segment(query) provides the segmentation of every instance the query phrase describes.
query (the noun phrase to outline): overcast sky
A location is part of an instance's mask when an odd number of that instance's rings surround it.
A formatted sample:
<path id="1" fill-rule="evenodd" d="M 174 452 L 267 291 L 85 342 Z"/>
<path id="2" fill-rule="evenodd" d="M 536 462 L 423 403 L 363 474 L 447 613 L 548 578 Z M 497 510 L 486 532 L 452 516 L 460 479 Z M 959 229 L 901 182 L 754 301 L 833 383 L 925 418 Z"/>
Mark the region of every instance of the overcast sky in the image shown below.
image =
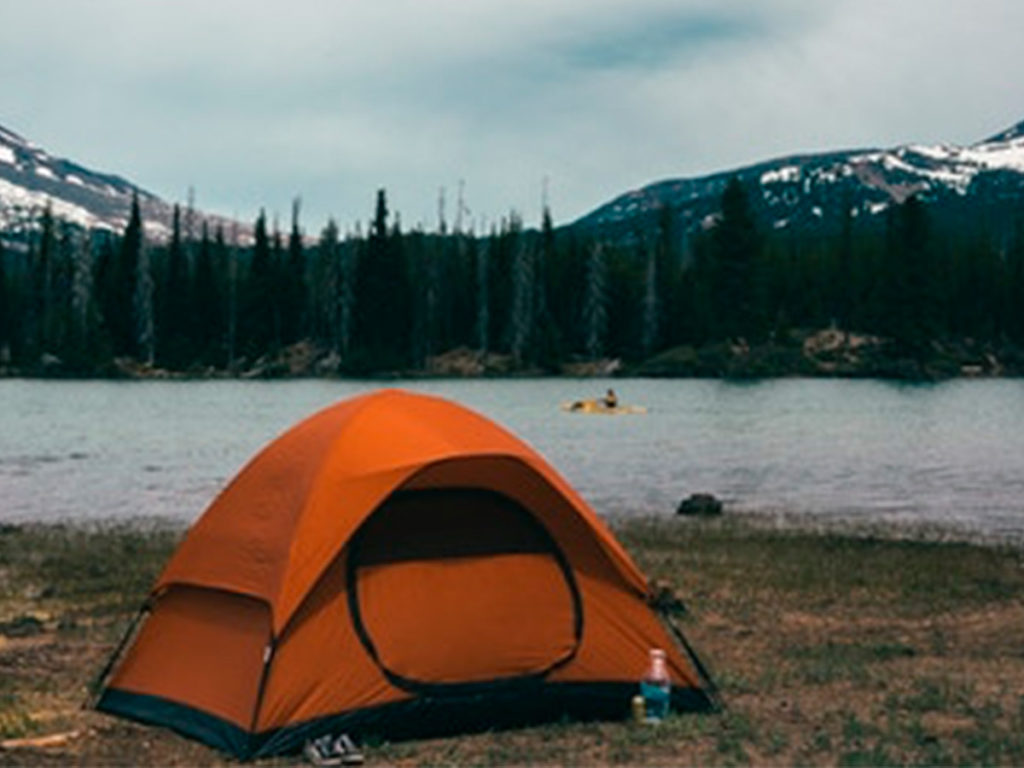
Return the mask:
<path id="1" fill-rule="evenodd" d="M 537 223 L 545 178 L 555 222 L 568 222 L 622 192 L 664 178 L 699 175 L 793 152 L 916 142 L 972 143 L 1024 119 L 1024 1 L 1010 0 L 474 0 L 0 0 L 0 124 L 58 154 L 98 170 L 116 173 L 169 200 L 183 200 L 194 186 L 198 207 L 250 220 L 262 206 L 287 218 L 292 196 L 302 196 L 305 229 L 316 232 L 332 214 L 344 228 L 370 217 L 376 188 L 384 187 L 405 225 L 436 226 L 439 188 L 446 188 L 450 221 L 461 179 L 469 215 L 478 227 L 516 208 L 530 225 Z"/>

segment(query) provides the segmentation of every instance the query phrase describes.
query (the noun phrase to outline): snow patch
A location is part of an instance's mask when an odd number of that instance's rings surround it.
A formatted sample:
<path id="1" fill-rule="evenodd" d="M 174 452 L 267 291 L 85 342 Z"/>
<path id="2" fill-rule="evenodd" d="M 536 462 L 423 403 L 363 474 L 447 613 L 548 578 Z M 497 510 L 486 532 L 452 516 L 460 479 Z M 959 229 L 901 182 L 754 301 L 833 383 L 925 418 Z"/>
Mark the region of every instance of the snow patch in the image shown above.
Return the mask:
<path id="1" fill-rule="evenodd" d="M 960 165 L 945 169 L 919 169 L 920 174 L 936 181 L 952 187 L 960 194 L 965 194 L 978 170 L 974 168 Z"/>
<path id="2" fill-rule="evenodd" d="M 87 228 L 106 227 L 103 221 L 95 216 L 85 208 L 51 196 L 44 193 L 27 190 L 4 179 L 0 179 L 0 208 L 19 210 L 29 212 L 42 210 L 49 204 L 54 217 L 68 220 L 74 223 Z"/>
<path id="3" fill-rule="evenodd" d="M 993 170 L 1009 170 L 1024 172 L 1024 142 L 1017 141 L 1015 142 L 1003 142 L 981 145 L 975 148 L 963 150 L 962 156 L 965 160 L 973 162 L 986 169 Z"/>
<path id="4" fill-rule="evenodd" d="M 73 184 L 79 186 L 85 186 L 84 181 L 78 176 L 74 174 L 69 174 L 63 179 L 68 183 Z"/>
<path id="5" fill-rule="evenodd" d="M 778 183 L 791 183 L 799 180 L 801 172 L 800 166 L 786 166 L 781 168 L 763 173 L 760 178 L 760 183 L 764 185 Z"/>
<path id="6" fill-rule="evenodd" d="M 49 168 L 45 166 L 35 166 L 35 173 L 39 176 L 50 179 L 57 179 L 56 174 Z"/>
<path id="7" fill-rule="evenodd" d="M 920 167 L 888 155 L 883 160 L 883 165 L 889 170 L 897 169 L 921 175 L 956 189 L 959 193 L 964 194 L 975 176 L 983 170 L 1008 170 L 1024 173 L 1024 141 L 1013 140 L 1000 142 L 991 142 L 966 148 L 950 145 L 927 146 L 923 145 L 910 145 L 909 150 L 918 156 L 932 161 L 937 167 Z"/>
<path id="8" fill-rule="evenodd" d="M 842 172 L 845 176 L 849 171 L 848 167 L 843 166 L 841 171 L 840 171 L 835 167 L 824 169 L 820 169 L 815 175 L 815 179 L 820 183 L 834 183 L 838 181 L 840 172 Z"/>
<path id="9" fill-rule="evenodd" d="M 912 152 L 927 158 L 939 161 L 947 161 L 957 156 L 960 152 L 959 148 L 946 145 L 938 145 L 934 146 L 926 145 L 911 145 L 907 148 Z"/>
<path id="10" fill-rule="evenodd" d="M 143 225 L 144 231 L 149 238 L 159 241 L 163 241 L 167 240 L 170 234 L 170 230 L 168 226 L 158 221 L 144 220 Z M 123 225 L 127 227 L 127 222 Z"/>
<path id="11" fill-rule="evenodd" d="M 886 155 L 882 152 L 870 152 L 864 154 L 851 156 L 848 161 L 851 163 L 871 163 L 881 161 Z"/>
<path id="12" fill-rule="evenodd" d="M 895 155 L 891 154 L 887 154 L 882 159 L 882 164 L 885 169 L 889 171 L 897 170 L 914 174 L 918 173 L 920 169 L 916 168 Z"/>
<path id="13" fill-rule="evenodd" d="M 0 145 L 0 161 L 14 166 L 16 162 L 16 157 L 14 151 L 9 146 Z"/>

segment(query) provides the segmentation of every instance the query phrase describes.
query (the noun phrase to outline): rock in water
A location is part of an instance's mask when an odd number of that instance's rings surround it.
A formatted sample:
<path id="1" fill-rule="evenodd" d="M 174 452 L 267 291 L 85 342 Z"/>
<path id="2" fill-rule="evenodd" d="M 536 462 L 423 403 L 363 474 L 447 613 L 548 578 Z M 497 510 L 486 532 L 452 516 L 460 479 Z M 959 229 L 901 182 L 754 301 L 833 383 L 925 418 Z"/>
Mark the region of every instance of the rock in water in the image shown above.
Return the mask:
<path id="1" fill-rule="evenodd" d="M 723 510 L 723 503 L 712 494 L 702 493 L 693 494 L 681 501 L 677 509 L 677 514 L 681 515 L 698 516 L 716 516 L 721 514 Z"/>

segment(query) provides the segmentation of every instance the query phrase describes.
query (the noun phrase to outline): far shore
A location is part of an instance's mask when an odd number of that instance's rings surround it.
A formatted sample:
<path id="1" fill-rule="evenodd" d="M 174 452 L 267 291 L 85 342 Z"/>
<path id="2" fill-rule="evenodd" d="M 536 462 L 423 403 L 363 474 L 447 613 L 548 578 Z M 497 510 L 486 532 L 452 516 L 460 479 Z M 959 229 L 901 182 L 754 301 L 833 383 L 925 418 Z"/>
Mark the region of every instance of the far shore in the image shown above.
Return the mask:
<path id="1" fill-rule="evenodd" d="M 675 713 L 659 727 L 637 726 L 625 719 L 606 723 L 561 722 L 535 728 L 404 742 L 365 743 L 366 765 L 752 765 L 1024 764 L 1024 626 L 1024 548 L 949 541 L 952 533 L 887 526 L 812 529 L 803 517 L 726 514 L 714 519 L 617 517 L 610 522 L 616 534 L 649 578 L 670 586 L 683 603 L 676 618 L 708 666 L 721 691 L 725 710 L 716 714 Z M 142 518 L 120 523 L 0 524 L 0 765 L 234 765 L 230 758 L 165 730 L 126 722 L 82 709 L 90 684 L 185 530 L 183 524 Z M 257 764 L 302 765 L 301 756 L 284 756 Z"/>
<path id="2" fill-rule="evenodd" d="M 511 355 L 459 347 L 429 357 L 419 366 L 404 368 L 379 368 L 366 361 L 347 365 L 338 354 L 307 339 L 255 359 L 238 357 L 228 365 L 195 364 L 181 371 L 128 357 L 117 357 L 98 367 L 76 368 L 45 352 L 32 366 L 0 362 L 0 378 L 141 379 L 172 379 L 176 380 L 336 378 L 390 380 L 399 379 L 570 377 L 617 377 L 754 379 L 791 377 L 866 378 L 911 382 L 929 382 L 957 378 L 1012 378 L 1024 376 L 1024 350 L 1008 342 L 997 344 L 965 338 L 937 340 L 911 348 L 887 338 L 832 329 L 794 330 L 762 342 L 750 343 L 742 339 L 697 346 L 679 346 L 646 358 L 627 360 L 616 358 L 585 359 L 574 357 L 545 362 L 515 360 Z"/>

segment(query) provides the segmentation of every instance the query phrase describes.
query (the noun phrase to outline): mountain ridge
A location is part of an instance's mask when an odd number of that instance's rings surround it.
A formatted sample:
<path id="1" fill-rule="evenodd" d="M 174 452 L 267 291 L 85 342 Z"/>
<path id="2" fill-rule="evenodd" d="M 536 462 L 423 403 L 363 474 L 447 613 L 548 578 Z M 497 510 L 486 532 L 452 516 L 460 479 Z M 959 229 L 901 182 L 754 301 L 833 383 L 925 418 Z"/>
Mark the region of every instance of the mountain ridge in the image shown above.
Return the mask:
<path id="1" fill-rule="evenodd" d="M 1024 137 L 1024 120 L 1023 120 L 1005 130 L 986 139 L 982 143 L 989 143 L 1010 141 L 1014 139 Z"/>
<path id="2" fill-rule="evenodd" d="M 33 230 L 43 209 L 49 206 L 54 216 L 89 230 L 122 231 L 127 224 L 133 197 L 137 196 L 148 236 L 156 240 L 165 240 L 171 232 L 174 204 L 166 201 L 120 175 L 94 170 L 72 160 L 54 155 L 7 127 L 0 125 L 0 231 L 15 238 Z M 235 223 L 226 218 L 197 211 L 196 221 L 230 226 Z"/>
<path id="3" fill-rule="evenodd" d="M 595 232 L 609 238 L 631 240 L 647 236 L 663 208 L 670 208 L 677 226 L 685 233 L 707 227 L 714 220 L 725 184 L 736 176 L 747 187 L 755 216 L 765 231 L 795 229 L 811 234 L 835 233 L 847 203 L 853 215 L 878 220 L 885 210 L 915 194 L 944 208 L 951 220 L 973 215 L 979 201 L 989 206 L 994 199 L 1009 204 L 1024 203 L 1024 125 L 1024 120 L 971 145 L 905 143 L 888 149 L 874 147 L 793 153 L 700 176 L 664 178 L 620 194 L 563 227 Z M 93 170 L 72 160 L 56 156 L 0 124 L 0 232 L 15 238 L 35 229 L 41 211 L 49 204 L 55 216 L 86 228 L 121 232 L 128 220 L 132 198 L 137 194 L 149 238 L 165 241 L 171 230 L 174 205 L 120 175 Z M 251 227 L 198 211 L 196 221 L 239 228 L 245 240 Z"/>
<path id="4" fill-rule="evenodd" d="M 875 217 L 914 194 L 952 210 L 958 215 L 966 215 L 975 200 L 1010 199 L 1024 202 L 1024 121 L 983 140 L 970 145 L 909 143 L 890 148 L 864 148 L 795 153 L 702 176 L 666 178 L 619 195 L 570 223 L 570 227 L 601 232 L 614 239 L 640 238 L 665 206 L 671 210 L 678 226 L 687 231 L 708 225 L 716 213 L 725 184 L 735 176 L 745 185 L 760 226 L 773 231 L 795 227 L 827 234 L 836 230 L 847 202 L 854 216 Z"/>

